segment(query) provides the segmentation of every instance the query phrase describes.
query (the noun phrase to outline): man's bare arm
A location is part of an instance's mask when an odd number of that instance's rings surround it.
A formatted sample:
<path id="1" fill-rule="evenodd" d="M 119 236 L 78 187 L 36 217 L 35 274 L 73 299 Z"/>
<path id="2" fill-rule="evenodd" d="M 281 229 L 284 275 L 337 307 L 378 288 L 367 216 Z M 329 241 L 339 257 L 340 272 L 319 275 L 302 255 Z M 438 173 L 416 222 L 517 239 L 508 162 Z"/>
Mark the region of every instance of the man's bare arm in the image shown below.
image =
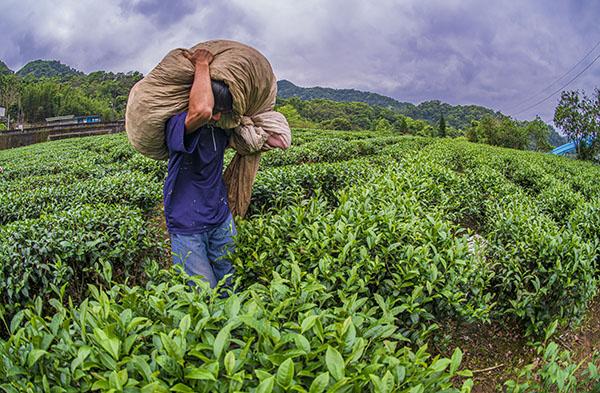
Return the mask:
<path id="1" fill-rule="evenodd" d="M 211 119 L 214 106 L 214 101 L 209 70 L 209 66 L 213 59 L 213 55 L 209 51 L 202 49 L 198 49 L 186 57 L 194 64 L 195 68 L 194 80 L 190 91 L 188 111 L 185 122 L 186 133 L 191 133 L 195 131 L 203 125 L 208 123 Z"/>

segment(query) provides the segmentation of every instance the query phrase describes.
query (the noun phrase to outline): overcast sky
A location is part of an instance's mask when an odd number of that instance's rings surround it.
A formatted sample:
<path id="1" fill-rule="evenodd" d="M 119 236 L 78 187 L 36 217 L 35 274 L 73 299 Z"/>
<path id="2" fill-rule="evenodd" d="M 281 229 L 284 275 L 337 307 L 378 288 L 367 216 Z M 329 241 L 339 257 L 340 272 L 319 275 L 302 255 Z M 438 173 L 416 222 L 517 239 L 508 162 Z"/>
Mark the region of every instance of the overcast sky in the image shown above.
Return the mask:
<path id="1" fill-rule="evenodd" d="M 149 72 L 171 48 L 190 46 L 209 39 L 224 38 L 242 41 L 260 50 L 271 62 L 278 79 L 287 79 L 300 86 L 321 86 L 367 90 L 415 103 L 436 99 L 456 105 L 478 104 L 489 107 L 520 119 L 531 119 L 538 113 L 547 121 L 551 121 L 558 94 L 535 108 L 520 112 L 558 89 L 600 54 L 600 45 L 581 64 L 558 83 L 546 88 L 583 58 L 600 40 L 600 0 L 516 0 L 512 1 L 424 0 L 371 1 L 367 0 L 306 0 L 302 1 L 266 0 L 131 0 L 71 0 L 0 0 L 0 58 L 14 71 L 34 59 L 55 59 L 85 72 L 100 70 Z M 570 85 L 569 89 L 585 89 L 589 94 L 600 85 L 600 59 Z"/>

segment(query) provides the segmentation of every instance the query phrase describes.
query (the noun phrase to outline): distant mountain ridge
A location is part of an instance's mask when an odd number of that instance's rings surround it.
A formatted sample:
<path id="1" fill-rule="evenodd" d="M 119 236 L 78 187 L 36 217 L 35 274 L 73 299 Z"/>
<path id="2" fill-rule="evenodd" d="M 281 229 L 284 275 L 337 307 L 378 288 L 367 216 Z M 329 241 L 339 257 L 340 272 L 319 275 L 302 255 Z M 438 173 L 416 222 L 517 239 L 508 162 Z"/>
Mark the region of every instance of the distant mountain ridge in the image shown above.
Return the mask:
<path id="1" fill-rule="evenodd" d="M 479 120 L 486 114 L 494 116 L 503 116 L 501 112 L 477 105 L 455 106 L 436 100 L 422 102 L 418 105 L 406 102 L 402 102 L 392 98 L 375 93 L 361 91 L 353 89 L 338 89 L 319 87 L 306 88 L 298 86 L 287 80 L 280 80 L 278 84 L 278 97 L 285 98 L 297 97 L 303 100 L 320 99 L 327 99 L 342 102 L 362 102 L 372 105 L 382 106 L 397 110 L 401 113 L 414 119 L 423 119 L 433 124 L 438 123 L 442 114 L 445 119 L 446 123 L 456 128 L 464 129 L 469 126 L 472 120 Z"/>
<path id="2" fill-rule="evenodd" d="M 300 87 L 287 80 L 281 80 L 277 82 L 278 90 L 278 96 L 282 98 L 290 98 L 296 96 L 303 100 L 309 100 L 318 98 L 344 102 L 363 102 L 372 105 L 377 105 L 385 107 L 390 107 L 400 109 L 414 105 L 407 102 L 400 102 L 390 97 L 384 96 L 376 93 L 361 91 L 353 89 L 337 89 L 325 87 Z"/>
<path id="3" fill-rule="evenodd" d="M 60 62 L 55 60 L 35 60 L 24 65 L 21 69 L 16 72 L 17 75 L 23 77 L 31 75 L 37 78 L 46 77 L 58 77 L 62 79 L 78 75 L 84 75 L 84 73 Z"/>

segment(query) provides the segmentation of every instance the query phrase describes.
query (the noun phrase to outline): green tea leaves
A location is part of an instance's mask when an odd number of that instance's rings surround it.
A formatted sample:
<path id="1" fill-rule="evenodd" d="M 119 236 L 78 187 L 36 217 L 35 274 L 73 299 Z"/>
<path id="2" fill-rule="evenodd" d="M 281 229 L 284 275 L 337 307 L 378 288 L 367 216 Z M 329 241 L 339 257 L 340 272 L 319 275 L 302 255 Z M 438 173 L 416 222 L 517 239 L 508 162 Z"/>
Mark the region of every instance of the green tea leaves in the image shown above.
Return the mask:
<path id="1" fill-rule="evenodd" d="M 343 358 L 339 352 L 334 348 L 328 345 L 325 358 L 328 371 L 333 377 L 337 381 L 343 379 L 345 374 L 345 366 Z"/>

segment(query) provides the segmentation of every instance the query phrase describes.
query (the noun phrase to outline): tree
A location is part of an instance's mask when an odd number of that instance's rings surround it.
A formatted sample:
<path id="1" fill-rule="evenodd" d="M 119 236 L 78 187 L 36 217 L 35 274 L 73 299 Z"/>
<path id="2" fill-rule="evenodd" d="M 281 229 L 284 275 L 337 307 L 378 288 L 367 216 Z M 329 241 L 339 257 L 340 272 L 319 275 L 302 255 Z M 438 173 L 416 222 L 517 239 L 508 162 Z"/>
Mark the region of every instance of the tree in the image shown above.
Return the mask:
<path id="1" fill-rule="evenodd" d="M 387 119 L 381 118 L 376 122 L 375 127 L 375 131 L 380 132 L 388 132 L 393 131 L 393 129 L 392 125 Z"/>
<path id="2" fill-rule="evenodd" d="M 21 84 L 18 77 L 13 74 L 5 74 L 0 76 L 0 105 L 6 108 L 7 114 L 11 114 L 11 112 L 14 117 L 18 111 L 16 106 L 19 102 L 21 95 Z"/>
<path id="3" fill-rule="evenodd" d="M 333 118 L 335 119 L 325 121 L 321 123 L 321 127 L 325 129 L 339 130 L 346 131 L 352 130 L 352 124 L 347 118 L 339 117 Z"/>
<path id="4" fill-rule="evenodd" d="M 443 138 L 444 136 L 445 138 L 447 134 L 446 129 L 446 123 L 444 117 L 444 115 L 442 114 L 439 121 L 438 130 L 438 135 Z"/>
<path id="5" fill-rule="evenodd" d="M 471 126 L 467 131 L 466 136 L 470 141 L 480 143 L 486 143 L 491 145 L 500 146 L 518 149 L 523 149 L 527 148 L 529 140 L 529 135 L 527 129 L 508 117 L 504 117 L 500 119 L 486 114 L 480 121 L 474 121 Z"/>
<path id="6" fill-rule="evenodd" d="M 550 130 L 549 126 L 543 122 L 538 115 L 535 120 L 528 123 L 526 129 L 530 139 L 530 146 L 532 150 L 543 151 L 547 151 L 551 150 L 552 146 L 549 142 Z"/>
<path id="7" fill-rule="evenodd" d="M 584 92 L 574 91 L 563 91 L 558 105 L 555 110 L 554 118 L 554 122 L 558 127 L 562 129 L 569 139 L 575 143 L 578 158 L 586 160 L 592 160 L 597 159 L 600 149 L 600 141 L 598 137 L 600 132 L 600 89 L 596 88 L 594 97 L 588 98 Z"/>
<path id="8" fill-rule="evenodd" d="M 407 123 L 406 117 L 402 115 L 399 115 L 395 121 L 393 126 L 396 131 L 401 133 L 406 134 L 410 132 L 410 130 Z"/>
<path id="9" fill-rule="evenodd" d="M 286 118 L 290 127 L 297 128 L 315 128 L 315 124 L 306 119 L 303 118 L 293 106 L 289 104 L 285 104 L 276 108 L 277 111 L 283 114 Z"/>
<path id="10" fill-rule="evenodd" d="M 479 136 L 478 129 L 479 121 L 475 120 L 472 120 L 470 124 L 470 125 L 465 132 L 465 135 L 470 142 L 477 143 L 482 143 L 484 142 L 479 140 Z"/>

